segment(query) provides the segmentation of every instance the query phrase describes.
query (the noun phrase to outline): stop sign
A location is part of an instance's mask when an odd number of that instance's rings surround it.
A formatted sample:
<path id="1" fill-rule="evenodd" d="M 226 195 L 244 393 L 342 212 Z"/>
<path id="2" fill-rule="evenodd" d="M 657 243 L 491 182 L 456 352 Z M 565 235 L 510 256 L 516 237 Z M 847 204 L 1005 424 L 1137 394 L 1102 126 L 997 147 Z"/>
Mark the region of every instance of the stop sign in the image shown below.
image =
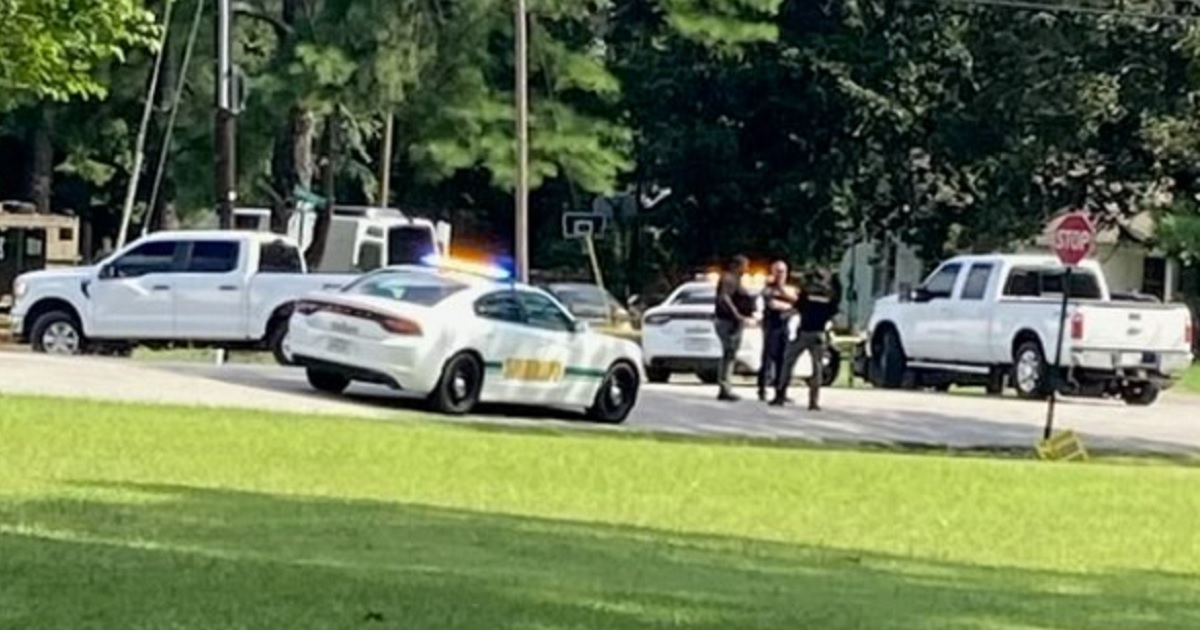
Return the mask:
<path id="1" fill-rule="evenodd" d="M 1053 247 L 1056 254 L 1062 263 L 1067 266 L 1076 266 L 1090 255 L 1094 247 L 1095 229 L 1088 215 L 1080 212 L 1074 212 L 1065 215 L 1057 221 L 1053 231 Z"/>

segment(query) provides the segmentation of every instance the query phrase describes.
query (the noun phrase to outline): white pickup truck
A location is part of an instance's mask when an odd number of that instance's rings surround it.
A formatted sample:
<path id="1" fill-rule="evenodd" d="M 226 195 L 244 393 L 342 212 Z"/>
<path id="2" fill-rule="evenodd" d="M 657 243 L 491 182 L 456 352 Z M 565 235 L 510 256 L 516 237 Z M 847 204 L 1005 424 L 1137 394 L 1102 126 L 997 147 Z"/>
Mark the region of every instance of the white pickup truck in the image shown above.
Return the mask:
<path id="1" fill-rule="evenodd" d="M 128 354 L 135 346 L 166 347 L 181 345 L 235 349 L 270 349 L 281 363 L 288 363 L 283 344 L 294 300 L 312 291 L 341 286 L 356 276 L 307 274 L 300 251 L 295 242 L 275 234 L 237 231 L 164 231 L 137 240 L 94 266 L 48 270 L 22 274 L 14 282 L 14 303 L 11 314 L 14 339 L 31 345 L 34 351 L 61 354 Z"/>
<path id="2" fill-rule="evenodd" d="M 1112 300 L 1099 264 L 1086 260 L 1072 272 L 1061 356 L 1062 371 L 1053 378 L 1054 346 L 1059 334 L 1065 268 L 1052 256 L 1026 255 L 959 256 L 942 263 L 917 289 L 877 300 L 854 371 L 879 387 L 948 389 L 951 385 L 984 385 L 990 394 L 998 394 L 1009 384 L 1024 398 L 1046 398 L 1057 381 L 1061 393 L 1086 397 L 1118 397 L 1132 405 L 1149 405 L 1191 364 L 1194 321 L 1186 305 Z"/>

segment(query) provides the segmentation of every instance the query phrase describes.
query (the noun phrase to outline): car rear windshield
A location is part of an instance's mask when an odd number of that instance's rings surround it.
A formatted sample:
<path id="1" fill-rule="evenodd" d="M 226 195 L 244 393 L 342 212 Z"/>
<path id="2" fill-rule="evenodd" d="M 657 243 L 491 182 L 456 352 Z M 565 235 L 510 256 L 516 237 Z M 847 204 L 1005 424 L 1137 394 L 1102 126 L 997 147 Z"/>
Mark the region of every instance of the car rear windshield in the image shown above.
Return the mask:
<path id="1" fill-rule="evenodd" d="M 671 303 L 675 305 L 711 305 L 715 303 L 716 293 L 715 288 L 707 288 L 705 289 L 685 290 L 679 293 Z"/>
<path id="2" fill-rule="evenodd" d="M 431 273 L 397 270 L 388 270 L 368 274 L 343 288 L 342 293 L 377 297 L 424 306 L 436 305 L 455 293 L 464 289 L 467 285 L 446 277 Z"/>

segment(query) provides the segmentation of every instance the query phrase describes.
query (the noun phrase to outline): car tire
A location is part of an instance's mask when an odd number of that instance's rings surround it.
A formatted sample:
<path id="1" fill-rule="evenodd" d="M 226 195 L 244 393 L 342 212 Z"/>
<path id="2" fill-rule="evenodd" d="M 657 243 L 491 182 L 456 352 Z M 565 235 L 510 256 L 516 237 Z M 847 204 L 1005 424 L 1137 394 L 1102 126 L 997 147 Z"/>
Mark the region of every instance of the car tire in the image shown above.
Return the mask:
<path id="1" fill-rule="evenodd" d="M 663 368 L 647 368 L 646 370 L 648 382 L 658 384 L 669 383 L 671 376 L 671 371 Z"/>
<path id="2" fill-rule="evenodd" d="M 1160 387 L 1152 383 L 1141 383 L 1127 386 L 1122 392 L 1121 396 L 1123 401 L 1128 405 L 1133 406 L 1148 406 L 1154 403 L 1157 399 L 1161 390 Z"/>
<path id="3" fill-rule="evenodd" d="M 1041 344 L 1036 341 L 1025 341 L 1019 345 L 1014 353 L 1013 362 L 1012 384 L 1019 397 L 1028 400 L 1043 400 L 1050 395 L 1050 387 L 1049 383 L 1050 369 L 1045 357 Z"/>
<path id="4" fill-rule="evenodd" d="M 822 387 L 829 387 L 836 383 L 841 369 L 841 354 L 837 349 L 827 346 L 825 350 L 826 363 L 823 367 L 822 380 Z"/>
<path id="5" fill-rule="evenodd" d="M 587 417 L 594 421 L 607 424 L 619 424 L 625 421 L 636 404 L 639 390 L 639 378 L 637 370 L 629 363 L 622 361 L 610 367 L 596 394 L 593 404 L 587 411 Z"/>
<path id="6" fill-rule="evenodd" d="M 288 331 L 288 319 L 281 319 L 271 323 L 266 338 L 266 344 L 278 365 L 285 366 L 292 366 L 296 363 L 289 357 L 285 351 L 285 343 Z"/>
<path id="7" fill-rule="evenodd" d="M 64 311 L 51 311 L 40 316 L 35 320 L 31 330 L 31 347 L 34 352 L 71 356 L 85 354 L 87 350 L 87 341 L 83 334 L 81 325 L 73 315 Z"/>
<path id="8" fill-rule="evenodd" d="M 346 390 L 350 383 L 350 379 L 338 373 L 311 367 L 306 369 L 306 376 L 309 383 L 313 388 L 321 392 L 332 394 L 340 394 Z"/>
<path id="9" fill-rule="evenodd" d="M 696 375 L 702 383 L 710 385 L 718 383 L 719 379 L 719 372 L 715 369 L 707 369 L 696 372 Z"/>
<path id="10" fill-rule="evenodd" d="M 898 389 L 906 385 L 907 360 L 898 334 L 892 330 L 885 330 L 879 346 L 879 352 L 875 361 L 875 369 L 876 377 L 873 384 L 879 387 L 887 389 Z"/>
<path id="11" fill-rule="evenodd" d="M 479 401 L 483 386 L 484 370 L 481 361 L 472 353 L 462 352 L 451 357 L 445 364 L 435 389 L 429 394 L 428 401 L 432 410 L 449 415 L 463 415 L 469 413 Z"/>
<path id="12" fill-rule="evenodd" d="M 999 396 L 1003 394 L 1005 383 L 1005 373 L 1002 368 L 996 368 L 994 367 L 989 370 L 989 375 L 988 380 L 985 386 L 985 393 L 990 396 Z"/>

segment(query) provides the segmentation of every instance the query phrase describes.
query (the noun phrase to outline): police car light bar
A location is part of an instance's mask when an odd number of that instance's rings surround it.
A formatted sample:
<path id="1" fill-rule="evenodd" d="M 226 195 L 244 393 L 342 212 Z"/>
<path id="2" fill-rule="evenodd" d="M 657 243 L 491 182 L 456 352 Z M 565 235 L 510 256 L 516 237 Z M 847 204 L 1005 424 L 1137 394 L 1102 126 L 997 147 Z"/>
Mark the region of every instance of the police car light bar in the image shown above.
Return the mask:
<path id="1" fill-rule="evenodd" d="M 767 274 L 761 273 L 743 274 L 743 284 L 753 288 L 756 287 L 760 288 L 766 285 Z M 700 281 L 705 281 L 713 284 L 717 283 L 720 277 L 720 273 L 715 271 L 711 271 L 706 273 L 699 273 L 695 275 L 695 280 Z"/>
<path id="2" fill-rule="evenodd" d="M 485 277 L 499 281 L 511 279 L 510 271 L 497 265 L 460 260 L 441 256 L 437 254 L 429 254 L 421 259 L 424 265 L 444 270 Z"/>

